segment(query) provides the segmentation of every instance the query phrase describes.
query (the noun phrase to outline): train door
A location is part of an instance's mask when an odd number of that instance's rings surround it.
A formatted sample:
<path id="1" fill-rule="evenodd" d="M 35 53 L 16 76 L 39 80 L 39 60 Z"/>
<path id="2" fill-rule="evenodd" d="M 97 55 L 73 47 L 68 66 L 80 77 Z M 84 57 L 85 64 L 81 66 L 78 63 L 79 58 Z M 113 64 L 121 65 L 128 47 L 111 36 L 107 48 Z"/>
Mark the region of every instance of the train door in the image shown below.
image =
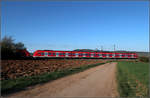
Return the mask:
<path id="1" fill-rule="evenodd" d="M 91 57 L 94 57 L 94 53 L 91 53 Z"/>
<path id="2" fill-rule="evenodd" d="M 65 54 L 66 57 L 69 57 L 69 53 L 67 51 Z"/>
<path id="3" fill-rule="evenodd" d="M 134 54 L 131 54 L 131 58 L 134 58 Z"/>
<path id="4" fill-rule="evenodd" d="M 107 52 L 106 57 L 107 58 L 109 58 L 109 54 Z"/>
<path id="5" fill-rule="evenodd" d="M 119 54 L 119 58 L 122 58 L 122 54 Z"/>
<path id="6" fill-rule="evenodd" d="M 59 57 L 59 53 L 57 51 L 56 53 L 56 57 Z"/>
<path id="7" fill-rule="evenodd" d="M 115 58 L 115 53 L 114 54 L 113 52 L 112 57 Z"/>
<path id="8" fill-rule="evenodd" d="M 86 57 L 86 55 L 87 54 L 83 53 L 83 57 Z"/>
<path id="9" fill-rule="evenodd" d="M 75 57 L 78 57 L 78 53 L 75 53 Z"/>
<path id="10" fill-rule="evenodd" d="M 99 58 L 103 58 L 102 53 L 98 54 L 97 54 Z"/>

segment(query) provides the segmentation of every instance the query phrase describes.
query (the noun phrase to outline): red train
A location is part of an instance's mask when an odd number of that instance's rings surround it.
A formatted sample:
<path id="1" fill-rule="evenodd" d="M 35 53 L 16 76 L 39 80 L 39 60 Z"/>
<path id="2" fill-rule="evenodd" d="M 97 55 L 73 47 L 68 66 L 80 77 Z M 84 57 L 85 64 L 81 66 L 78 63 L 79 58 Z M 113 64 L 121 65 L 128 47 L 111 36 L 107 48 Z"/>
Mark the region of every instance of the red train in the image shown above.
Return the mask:
<path id="1" fill-rule="evenodd" d="M 16 55 L 19 57 L 30 57 L 31 56 L 29 52 L 25 49 L 21 49 L 19 50 L 20 49 L 16 50 Z"/>
<path id="2" fill-rule="evenodd" d="M 133 58 L 134 59 L 138 58 L 138 55 L 135 53 L 112 53 L 106 52 L 108 53 L 104 52 L 87 52 L 71 51 L 61 51 L 45 50 L 38 50 L 34 52 L 33 57 L 42 57 L 57 58 L 124 58 L 129 59 Z"/>

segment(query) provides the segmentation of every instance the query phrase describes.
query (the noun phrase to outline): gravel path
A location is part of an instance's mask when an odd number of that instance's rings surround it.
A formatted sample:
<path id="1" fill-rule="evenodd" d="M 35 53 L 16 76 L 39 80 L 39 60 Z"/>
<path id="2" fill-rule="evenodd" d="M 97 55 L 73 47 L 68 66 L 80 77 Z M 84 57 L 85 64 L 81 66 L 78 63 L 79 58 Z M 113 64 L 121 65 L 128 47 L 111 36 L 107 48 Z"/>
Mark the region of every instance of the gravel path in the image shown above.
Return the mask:
<path id="1" fill-rule="evenodd" d="M 6 97 L 114 97 L 118 96 L 116 80 L 116 64 L 118 63 L 109 63 L 89 69 L 83 72 L 82 72 L 72 75 L 62 78 L 55 80 L 51 82 L 30 87 L 26 90 L 19 92 L 13 94 Z"/>

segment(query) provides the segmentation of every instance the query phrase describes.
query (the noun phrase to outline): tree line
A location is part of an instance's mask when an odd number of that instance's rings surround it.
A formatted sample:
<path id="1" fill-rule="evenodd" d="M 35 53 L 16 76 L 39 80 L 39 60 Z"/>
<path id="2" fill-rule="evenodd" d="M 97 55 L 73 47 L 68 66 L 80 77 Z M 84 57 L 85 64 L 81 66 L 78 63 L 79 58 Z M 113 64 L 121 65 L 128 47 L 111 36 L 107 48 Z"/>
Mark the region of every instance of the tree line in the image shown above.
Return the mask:
<path id="1" fill-rule="evenodd" d="M 4 59 L 9 59 L 18 57 L 18 55 L 21 55 L 16 51 L 20 50 L 22 50 L 26 49 L 26 48 L 22 42 L 15 43 L 14 41 L 16 41 L 10 36 L 4 36 L 1 41 L 0 43 L 1 45 L 1 58 Z"/>

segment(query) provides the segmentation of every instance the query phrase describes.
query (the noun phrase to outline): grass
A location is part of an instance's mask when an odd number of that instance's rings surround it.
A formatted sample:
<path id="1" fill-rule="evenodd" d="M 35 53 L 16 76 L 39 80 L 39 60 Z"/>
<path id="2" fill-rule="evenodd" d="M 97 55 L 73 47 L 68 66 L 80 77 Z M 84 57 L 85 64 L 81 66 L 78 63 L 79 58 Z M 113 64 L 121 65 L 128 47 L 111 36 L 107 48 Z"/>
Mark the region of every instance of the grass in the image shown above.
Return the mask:
<path id="1" fill-rule="evenodd" d="M 15 79 L 5 80 L 1 81 L 1 94 L 4 95 L 15 92 L 22 90 L 29 86 L 38 84 L 48 82 L 62 77 L 76 73 L 80 72 L 93 67 L 104 64 L 105 63 L 96 63 L 98 64 L 87 65 L 75 68 L 63 70 L 62 71 L 58 71 L 49 73 L 45 73 L 40 75 L 33 76 L 23 77 Z"/>
<path id="2" fill-rule="evenodd" d="M 120 94 L 121 97 L 127 97 L 144 96 L 144 97 L 148 96 L 149 88 L 148 90 L 149 82 L 149 65 L 148 63 L 138 62 L 118 62 L 117 69 L 117 71 L 118 69 L 117 74 L 118 90 Z"/>

